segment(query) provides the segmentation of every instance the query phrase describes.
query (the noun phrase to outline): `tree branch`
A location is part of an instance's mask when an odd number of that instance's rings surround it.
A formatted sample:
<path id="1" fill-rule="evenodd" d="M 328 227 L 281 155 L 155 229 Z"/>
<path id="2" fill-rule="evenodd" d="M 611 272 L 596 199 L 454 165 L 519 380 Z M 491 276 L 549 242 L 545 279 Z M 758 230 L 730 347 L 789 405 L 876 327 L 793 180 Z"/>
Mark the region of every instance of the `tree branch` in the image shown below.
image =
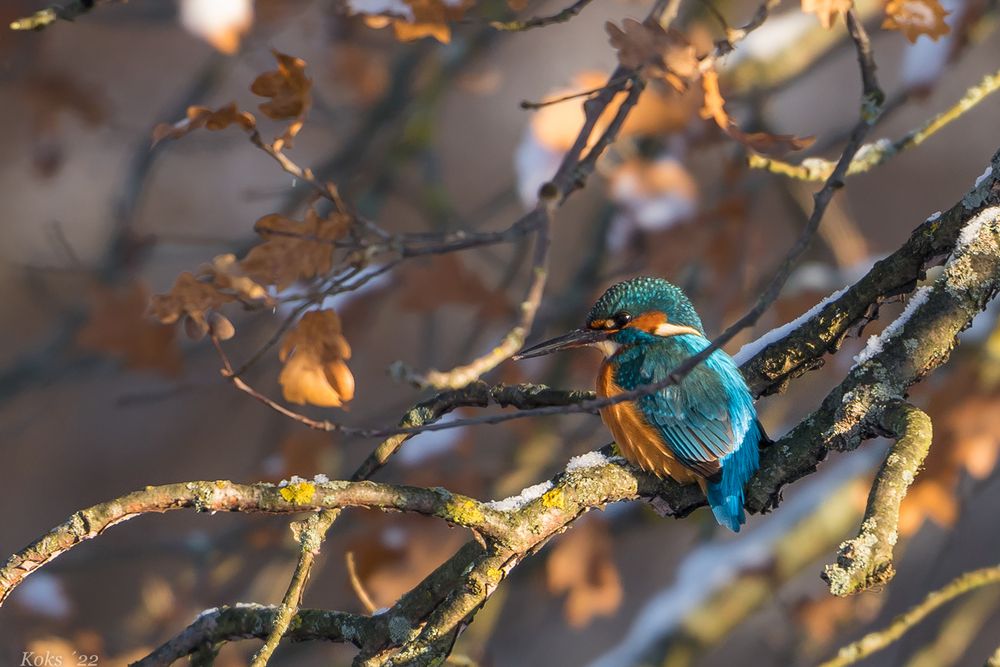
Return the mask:
<path id="1" fill-rule="evenodd" d="M 900 506 L 928 452 L 932 441 L 932 423 L 926 413 L 907 403 L 897 402 L 887 408 L 882 417 L 882 424 L 887 432 L 897 437 L 873 483 L 859 535 L 841 544 L 836 564 L 826 566 L 823 575 L 834 595 L 845 596 L 890 582 L 895 573 L 892 562 L 893 548 L 896 544 Z"/>
<path id="2" fill-rule="evenodd" d="M 895 141 L 882 140 L 862 146 L 848 168 L 846 175 L 851 176 L 869 171 L 883 164 L 901 152 L 918 146 L 952 122 L 958 119 L 1000 88 L 1000 70 L 987 75 L 976 85 L 969 88 L 957 102 L 949 108 Z M 778 159 L 751 153 L 748 157 L 748 167 L 762 169 L 798 180 L 818 181 L 828 178 L 836 163 L 820 158 L 808 158 L 798 165 Z"/>
<path id="3" fill-rule="evenodd" d="M 987 585 L 1000 582 L 1000 566 L 995 566 L 966 573 L 958 577 L 944 587 L 929 594 L 924 601 L 897 617 L 884 629 L 869 634 L 859 640 L 840 649 L 836 657 L 823 663 L 819 667 L 843 667 L 857 662 L 872 654 L 889 646 L 938 607 L 968 591 Z"/>

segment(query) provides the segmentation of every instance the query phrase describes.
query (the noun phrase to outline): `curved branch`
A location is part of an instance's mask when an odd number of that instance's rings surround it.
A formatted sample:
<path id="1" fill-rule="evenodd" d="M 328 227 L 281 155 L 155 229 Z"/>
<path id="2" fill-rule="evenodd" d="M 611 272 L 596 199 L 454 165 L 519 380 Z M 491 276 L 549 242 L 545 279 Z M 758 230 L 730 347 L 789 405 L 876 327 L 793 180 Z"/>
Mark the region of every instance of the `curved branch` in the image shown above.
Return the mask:
<path id="1" fill-rule="evenodd" d="M 940 606 L 966 592 L 987 585 L 1000 582 L 1000 566 L 994 566 L 966 573 L 958 577 L 944 587 L 929 594 L 924 601 L 897 617 L 884 629 L 869 634 L 859 640 L 840 649 L 835 658 L 823 663 L 819 667 L 842 667 L 853 664 L 874 653 L 890 645 L 911 628 Z"/>
<path id="2" fill-rule="evenodd" d="M 239 639 L 264 639 L 278 612 L 278 607 L 242 603 L 236 605 L 207 610 L 203 613 L 183 631 L 145 657 L 133 663 L 134 667 L 163 667 L 182 657 L 223 642 Z M 360 644 L 370 623 L 371 618 L 343 612 L 303 609 L 296 614 L 292 626 L 284 637 L 293 641 L 322 640 Z"/>
<path id="3" fill-rule="evenodd" d="M 265 484 L 250 485 L 218 480 L 189 482 L 154 486 L 81 510 L 24 549 L 13 555 L 0 570 L 0 605 L 26 576 L 68 550 L 99 535 L 114 525 L 143 514 L 189 509 L 205 512 L 227 511 L 251 513 L 293 513 L 350 507 L 362 507 L 391 511 L 408 511 L 438 517 L 473 530 L 491 539 L 506 540 L 511 531 L 509 516 L 473 499 L 444 490 L 363 482 L 330 482 L 320 483 L 304 480 L 294 480 L 284 486 Z"/>
<path id="4" fill-rule="evenodd" d="M 895 573 L 892 562 L 893 548 L 896 543 L 900 506 L 928 452 L 932 441 L 932 424 L 928 414 L 907 403 L 896 402 L 883 413 L 882 424 L 888 432 L 898 438 L 887 454 L 886 458 L 872 485 L 866 510 L 859 534 L 841 545 L 836 563 L 826 566 L 823 575 L 834 595 L 845 596 L 890 582 Z"/>

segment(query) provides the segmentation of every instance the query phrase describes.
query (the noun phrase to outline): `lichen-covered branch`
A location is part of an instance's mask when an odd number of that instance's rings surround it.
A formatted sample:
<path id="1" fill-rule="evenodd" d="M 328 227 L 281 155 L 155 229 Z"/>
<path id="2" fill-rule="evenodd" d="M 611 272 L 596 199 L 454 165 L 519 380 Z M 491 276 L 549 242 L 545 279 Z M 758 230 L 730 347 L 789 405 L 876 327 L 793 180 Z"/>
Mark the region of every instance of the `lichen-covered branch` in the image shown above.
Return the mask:
<path id="1" fill-rule="evenodd" d="M 778 503 L 781 486 L 812 472 L 831 449 L 849 450 L 857 447 L 864 439 L 880 434 L 882 417 L 887 407 L 895 401 L 904 399 L 908 388 L 947 360 L 959 334 L 996 294 L 1000 286 L 1000 247 L 998 241 L 1000 216 L 1000 156 L 998 152 L 994 157 L 989 174 L 981 178 L 960 205 L 964 211 L 961 235 L 952 247 L 952 254 L 943 272 L 905 321 L 898 322 L 891 332 L 871 344 L 870 356 L 853 368 L 843 382 L 831 391 L 818 409 L 772 447 L 763 453 L 761 471 L 748 490 L 748 507 L 755 511 L 761 511 Z"/>
<path id="2" fill-rule="evenodd" d="M 509 516 L 473 499 L 443 490 L 381 484 L 370 482 L 317 482 L 301 480 L 279 486 L 268 484 L 249 485 L 220 480 L 179 483 L 149 487 L 77 512 L 67 520 L 10 558 L 0 570 L 0 604 L 28 574 L 72 548 L 99 535 L 112 526 L 143 514 L 183 509 L 193 509 L 205 512 L 225 511 L 255 513 L 293 513 L 350 507 L 365 507 L 390 511 L 408 511 L 442 518 L 452 523 L 472 529 L 489 538 L 506 539 L 511 529 Z"/>
<path id="3" fill-rule="evenodd" d="M 988 585 L 1000 582 L 1000 566 L 994 566 L 966 573 L 958 577 L 944 587 L 929 594 L 924 601 L 897 617 L 884 629 L 868 634 L 859 640 L 841 648 L 833 659 L 823 663 L 820 667 L 843 667 L 857 662 L 890 645 L 937 608 L 966 592 Z"/>
<path id="4" fill-rule="evenodd" d="M 859 534 L 841 545 L 836 563 L 826 566 L 823 575 L 834 595 L 843 596 L 863 591 L 891 580 L 895 573 L 892 561 L 893 549 L 896 543 L 900 506 L 928 452 L 932 441 L 932 423 L 927 414 L 910 404 L 899 402 L 891 405 L 883 414 L 882 423 L 887 432 L 898 438 L 889 452 L 871 487 L 867 506 Z"/>
<path id="5" fill-rule="evenodd" d="M 162 667 L 170 664 L 181 656 L 190 655 L 203 648 L 238 639 L 264 639 L 278 614 L 278 608 L 273 606 L 242 603 L 238 605 L 206 610 L 183 631 L 134 664 L 134 667 Z M 359 642 L 370 619 L 365 617 L 343 612 L 304 609 L 298 611 L 285 638 L 295 641 L 323 640 L 353 643 Z"/>
<path id="6" fill-rule="evenodd" d="M 901 152 L 918 146 L 949 124 L 962 116 L 1000 88 L 1000 69 L 987 75 L 977 84 L 969 88 L 958 102 L 917 128 L 894 141 L 882 140 L 863 146 L 851 163 L 846 175 L 851 176 L 869 171 L 879 166 Z M 836 165 L 833 161 L 817 158 L 808 158 L 800 164 L 793 164 L 780 159 L 754 154 L 747 156 L 750 168 L 762 169 L 799 180 L 820 181 L 829 177 Z"/>

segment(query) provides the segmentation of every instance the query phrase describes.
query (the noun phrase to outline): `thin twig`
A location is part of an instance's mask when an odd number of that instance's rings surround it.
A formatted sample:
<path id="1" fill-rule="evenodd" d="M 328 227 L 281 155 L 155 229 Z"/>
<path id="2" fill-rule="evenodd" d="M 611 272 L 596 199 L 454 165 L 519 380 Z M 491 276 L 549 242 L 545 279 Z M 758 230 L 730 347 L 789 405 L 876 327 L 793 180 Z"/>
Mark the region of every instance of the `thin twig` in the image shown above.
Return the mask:
<path id="1" fill-rule="evenodd" d="M 839 650 L 836 657 L 823 663 L 819 667 L 843 667 L 855 663 L 892 644 L 911 628 L 943 604 L 969 591 L 988 585 L 1000 582 L 1000 566 L 994 566 L 966 573 L 958 577 L 944 587 L 929 594 L 924 601 L 896 617 L 886 628 L 868 634 L 861 639 L 845 646 Z"/>
<path id="2" fill-rule="evenodd" d="M 369 614 L 373 614 L 378 608 L 374 603 L 360 580 L 357 571 L 353 551 L 348 551 L 345 555 L 345 563 L 351 585 L 353 590 L 364 607 Z"/>
<path id="3" fill-rule="evenodd" d="M 577 0 L 572 5 L 554 14 L 546 16 L 540 16 L 521 21 L 511 21 L 507 22 L 497 21 L 490 22 L 490 26 L 496 30 L 505 31 L 523 31 L 565 22 L 569 21 L 581 12 L 593 0 Z"/>
<path id="4" fill-rule="evenodd" d="M 536 102 L 525 100 L 520 101 L 520 106 L 522 109 L 537 110 L 545 107 L 559 104 L 576 99 L 593 96 L 604 91 L 610 86 L 616 86 L 628 80 L 632 75 L 630 74 L 622 78 L 611 79 L 601 86 L 594 88 Z"/>
<path id="5" fill-rule="evenodd" d="M 918 146 L 952 122 L 958 119 L 1000 88 L 1000 70 L 986 76 L 976 85 L 968 89 L 959 101 L 949 108 L 895 141 L 882 140 L 862 146 L 845 175 L 851 176 L 869 171 L 883 164 L 900 153 Z M 748 165 L 752 168 L 763 169 L 799 180 L 818 181 L 828 177 L 836 165 L 832 162 L 819 158 L 809 158 L 800 164 L 794 164 L 778 159 L 751 153 L 748 157 Z"/>

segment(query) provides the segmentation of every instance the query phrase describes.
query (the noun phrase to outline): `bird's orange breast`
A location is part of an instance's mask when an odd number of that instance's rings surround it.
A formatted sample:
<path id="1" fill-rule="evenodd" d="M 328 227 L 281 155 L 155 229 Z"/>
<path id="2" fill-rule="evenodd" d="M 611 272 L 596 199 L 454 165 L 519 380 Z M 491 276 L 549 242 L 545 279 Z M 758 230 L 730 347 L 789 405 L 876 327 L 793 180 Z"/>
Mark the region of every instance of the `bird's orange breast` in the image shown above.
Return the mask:
<path id="1" fill-rule="evenodd" d="M 698 476 L 675 459 L 662 441 L 656 429 L 649 424 L 632 400 L 608 406 L 600 409 L 602 419 L 612 434 L 622 454 L 627 460 L 643 469 L 660 476 L 668 476 L 682 483 L 701 481 Z M 612 365 L 605 360 L 599 372 L 596 389 L 599 397 L 610 397 L 625 391 L 614 382 Z"/>

